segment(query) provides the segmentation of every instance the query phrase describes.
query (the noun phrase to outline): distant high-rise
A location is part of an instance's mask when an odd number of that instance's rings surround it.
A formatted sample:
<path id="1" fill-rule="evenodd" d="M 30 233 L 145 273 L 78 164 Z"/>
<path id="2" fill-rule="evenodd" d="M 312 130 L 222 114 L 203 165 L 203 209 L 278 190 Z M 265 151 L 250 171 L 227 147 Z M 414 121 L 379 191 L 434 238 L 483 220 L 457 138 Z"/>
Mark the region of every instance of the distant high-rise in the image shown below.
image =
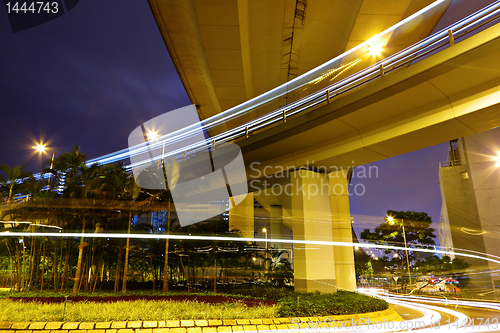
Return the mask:
<path id="1" fill-rule="evenodd" d="M 443 204 L 438 230 L 440 244 L 456 252 L 483 255 L 500 256 L 500 157 L 500 127 L 492 130 L 450 141 L 450 147 L 447 161 L 440 163 L 439 174 L 439 180 Z M 467 261 L 475 272 L 483 270 L 492 272 L 500 266 L 480 259 L 461 257 Z M 492 282 L 499 278 L 491 277 Z"/>

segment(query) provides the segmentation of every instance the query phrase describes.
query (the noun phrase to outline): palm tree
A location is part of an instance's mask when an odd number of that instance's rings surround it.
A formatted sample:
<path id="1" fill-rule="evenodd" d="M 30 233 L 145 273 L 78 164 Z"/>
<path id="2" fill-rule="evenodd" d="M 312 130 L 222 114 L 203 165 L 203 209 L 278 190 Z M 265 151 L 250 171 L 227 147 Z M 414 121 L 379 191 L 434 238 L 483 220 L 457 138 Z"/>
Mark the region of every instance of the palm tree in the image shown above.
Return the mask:
<path id="1" fill-rule="evenodd" d="M 76 198 L 85 196 L 87 191 L 84 185 L 82 189 L 82 180 L 85 180 L 87 173 L 83 173 L 87 156 L 81 153 L 80 152 L 79 146 L 75 145 L 70 152 L 62 154 L 54 160 L 53 166 L 51 169 L 47 169 L 44 171 L 54 174 L 54 181 L 62 186 L 61 197 L 66 198 Z M 83 250 L 86 245 L 84 236 L 86 224 L 85 216 L 81 217 L 82 229 L 82 235 L 79 247 L 77 269 L 75 280 L 73 287 L 73 295 L 77 294 L 79 289 L 82 272 Z"/>
<path id="2" fill-rule="evenodd" d="M 8 216 L 12 221 L 12 200 L 14 196 L 22 187 L 22 181 L 33 174 L 23 170 L 24 166 L 20 165 L 14 166 L 12 169 L 9 165 L 1 164 L 0 169 L 4 172 L 6 177 L 0 174 L 0 187 L 8 193 L 7 201 L 8 205 L 8 214 L 3 214 L 2 218 Z M 20 291 L 21 289 L 23 274 L 22 275 L 24 261 L 21 255 L 18 242 L 15 242 L 15 246 L 17 257 L 17 290 Z M 23 251 L 24 249 L 24 243 L 23 245 Z"/>
<path id="3" fill-rule="evenodd" d="M 151 183 L 164 183 L 166 187 L 164 190 L 156 191 L 151 191 L 147 193 L 150 197 L 143 202 L 143 204 L 158 202 L 166 202 L 167 216 L 165 224 L 165 229 L 166 235 L 169 235 L 173 222 L 171 218 L 172 197 L 169 188 L 175 186 L 179 176 L 179 165 L 175 161 L 166 166 L 163 164 L 163 160 L 161 166 L 159 163 L 155 168 L 154 166 L 146 172 L 143 172 L 144 176 L 149 177 L 148 182 Z M 163 273 L 163 292 L 168 292 L 169 277 L 168 276 L 169 245 L 169 240 L 167 237 L 165 244 L 164 264 Z M 169 172 L 173 176 L 170 182 L 167 180 L 165 168 L 168 168 Z M 125 273 L 127 269 L 128 254 L 129 240 L 127 237 L 127 243 Z M 124 274 L 124 284 L 126 287 L 126 274 Z M 135 186 L 138 187 L 133 179 L 131 179 Z M 122 292 L 126 292 L 126 288 L 122 288 Z M 130 233 L 130 224 L 129 226 L 128 233 Z"/>
<path id="4" fill-rule="evenodd" d="M 116 179 L 114 181 L 123 180 L 123 190 L 118 197 L 123 200 L 127 200 L 131 202 L 131 206 L 135 202 L 141 193 L 141 189 L 137 185 L 134 180 L 132 176 L 121 179 L 123 178 Z M 127 238 L 126 241 L 125 254 L 124 273 L 122 287 L 122 293 L 126 293 L 127 288 L 128 268 L 129 264 L 130 242 L 130 238 Z M 131 230 L 132 210 L 129 210 L 128 219 L 128 223 L 127 234 L 130 234 Z M 121 249 L 118 250 L 121 251 Z"/>
<path id="5" fill-rule="evenodd" d="M 288 253 L 286 250 L 277 250 L 275 251 L 269 251 L 271 256 L 266 256 L 265 260 L 267 263 L 267 270 L 270 274 L 271 280 L 274 285 L 278 287 L 282 287 L 285 285 L 285 281 L 293 279 L 293 270 L 290 263 L 288 259 L 283 258 L 283 254 Z"/>
<path id="6" fill-rule="evenodd" d="M 32 175 L 32 173 L 23 170 L 25 166 L 21 165 L 14 166 L 12 169 L 9 165 L 1 164 L 0 169 L 5 173 L 6 177 L 0 174 L 0 187 L 8 192 L 8 196 L 7 201 L 10 206 L 13 197 L 22 186 L 22 180 L 26 179 Z"/>
<path id="7" fill-rule="evenodd" d="M 22 184 L 22 186 L 26 192 L 30 195 L 31 199 L 32 200 L 36 200 L 37 197 L 42 193 L 41 190 L 42 190 L 44 186 L 43 182 L 37 179 L 33 176 L 32 175 L 26 179 Z"/>

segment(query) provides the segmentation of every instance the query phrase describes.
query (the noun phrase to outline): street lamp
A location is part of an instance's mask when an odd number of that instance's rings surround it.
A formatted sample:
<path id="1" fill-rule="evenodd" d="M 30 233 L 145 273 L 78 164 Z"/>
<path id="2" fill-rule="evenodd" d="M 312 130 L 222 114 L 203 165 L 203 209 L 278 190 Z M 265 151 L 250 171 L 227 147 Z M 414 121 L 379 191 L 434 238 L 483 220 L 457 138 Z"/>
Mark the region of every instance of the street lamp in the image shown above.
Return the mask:
<path id="1" fill-rule="evenodd" d="M 156 139 L 158 136 L 158 135 L 157 131 L 148 131 L 146 135 L 147 135 L 147 139 L 151 141 L 152 140 Z"/>
<path id="2" fill-rule="evenodd" d="M 265 243 L 266 247 L 266 251 L 268 250 L 267 235 L 267 230 L 268 229 L 264 228 L 263 227 L 262 232 L 266 233 L 265 234 L 265 240 L 266 238 Z M 267 258 L 267 254 L 266 252 L 266 256 Z"/>
<path id="3" fill-rule="evenodd" d="M 368 46 L 368 52 L 371 56 L 376 57 L 380 56 L 382 52 L 383 48 L 383 47 L 382 43 L 378 42 L 374 42 L 369 45 Z"/>
<path id="4" fill-rule="evenodd" d="M 38 145 L 31 147 L 40 153 L 50 152 L 52 155 L 50 169 L 51 171 L 53 168 L 53 166 L 55 154 L 54 152 L 46 149 L 45 145 L 41 144 L 36 144 Z M 49 190 L 50 186 L 51 174 L 53 173 L 49 173 L 48 184 L 47 189 L 47 193 Z"/>
<path id="5" fill-rule="evenodd" d="M 399 223 L 395 221 L 399 221 L 395 219 L 391 216 L 388 216 L 387 219 L 388 223 L 392 225 L 395 223 L 399 224 L 402 228 L 402 230 L 404 241 L 406 256 L 407 266 L 409 278 L 409 283 L 411 287 L 411 276 L 409 260 L 407 245 L 405 229 L 404 225 L 404 221 L 402 218 Z"/>
<path id="6" fill-rule="evenodd" d="M 156 140 L 159 136 L 158 131 L 153 131 L 151 130 L 146 133 L 147 139 L 148 141 L 152 141 Z M 163 141 L 162 150 L 162 157 L 161 155 L 162 166 L 163 168 L 163 160 L 165 152 L 164 153 L 165 147 L 165 141 Z M 160 167 L 160 161 L 158 161 L 157 166 Z"/>
<path id="7" fill-rule="evenodd" d="M 267 230 L 266 228 L 262 228 L 262 232 L 266 233 L 265 234 L 265 244 L 266 248 L 265 257 L 265 263 L 266 275 L 266 279 L 268 276 L 268 268 L 269 268 L 267 263 L 268 251 L 268 245 L 267 238 L 268 240 L 267 234 Z"/>

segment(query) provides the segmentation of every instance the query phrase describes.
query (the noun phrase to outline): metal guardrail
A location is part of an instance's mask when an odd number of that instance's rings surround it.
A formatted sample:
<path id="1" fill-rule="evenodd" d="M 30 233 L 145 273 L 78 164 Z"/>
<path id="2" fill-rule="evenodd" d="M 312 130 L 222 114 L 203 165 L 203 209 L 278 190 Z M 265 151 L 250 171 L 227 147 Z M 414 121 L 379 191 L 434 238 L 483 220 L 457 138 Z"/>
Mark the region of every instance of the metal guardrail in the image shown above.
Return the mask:
<path id="1" fill-rule="evenodd" d="M 444 162 L 440 162 L 439 165 L 442 168 L 446 167 L 457 166 L 461 165 L 463 164 L 459 161 L 442 161 Z"/>

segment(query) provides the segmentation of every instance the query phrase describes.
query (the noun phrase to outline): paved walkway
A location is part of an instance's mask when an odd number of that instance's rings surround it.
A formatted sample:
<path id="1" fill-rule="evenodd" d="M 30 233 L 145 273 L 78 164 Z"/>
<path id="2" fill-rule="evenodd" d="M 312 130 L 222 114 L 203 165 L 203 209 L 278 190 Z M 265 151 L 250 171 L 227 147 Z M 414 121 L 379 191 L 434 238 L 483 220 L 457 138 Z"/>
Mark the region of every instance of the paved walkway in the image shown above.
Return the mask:
<path id="1" fill-rule="evenodd" d="M 184 320 L 162 321 L 123 321 L 99 322 L 0 322 L 1 333 L 202 333 L 268 331 L 275 331 L 287 329 L 293 329 L 297 330 L 316 327 L 329 327 L 333 324 L 337 327 L 343 327 L 355 325 L 387 321 L 398 321 L 402 320 L 398 313 L 392 307 L 383 311 L 361 314 L 334 316 L 289 318 L 255 319 L 213 320 Z"/>

